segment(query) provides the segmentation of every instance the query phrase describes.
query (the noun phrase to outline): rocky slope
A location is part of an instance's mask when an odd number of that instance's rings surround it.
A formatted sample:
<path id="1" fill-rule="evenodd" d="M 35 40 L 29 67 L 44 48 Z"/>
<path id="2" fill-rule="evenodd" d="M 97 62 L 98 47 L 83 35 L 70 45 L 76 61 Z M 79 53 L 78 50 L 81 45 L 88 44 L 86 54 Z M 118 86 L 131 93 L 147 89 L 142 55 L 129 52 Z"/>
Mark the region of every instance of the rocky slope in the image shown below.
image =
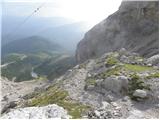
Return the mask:
<path id="1" fill-rule="evenodd" d="M 100 57 L 96 59 L 91 59 L 86 61 L 82 64 L 80 64 L 69 70 L 62 76 L 46 86 L 34 92 L 29 94 L 23 98 L 22 102 L 19 102 L 15 108 L 8 113 L 4 113 L 5 118 L 12 117 L 10 118 L 15 118 L 14 112 L 21 115 L 28 108 L 22 108 L 20 111 L 19 108 L 24 107 L 29 107 L 41 106 L 46 106 L 46 107 L 50 104 L 55 104 L 62 107 L 67 111 L 70 118 L 125 118 L 158 118 L 159 110 L 158 104 L 159 98 L 159 85 L 158 87 L 159 80 L 159 76 L 158 63 L 159 59 L 158 55 L 153 56 L 150 58 L 144 58 L 135 53 L 129 52 L 123 48 L 116 52 L 111 52 L 107 53 Z M 39 107 L 36 107 L 36 110 L 40 112 Z M 42 115 L 39 116 L 42 117 Z"/>
<path id="2" fill-rule="evenodd" d="M 2 113 L 7 111 L 8 109 L 16 106 L 18 102 L 21 102 L 19 101 L 23 100 L 23 96 L 24 96 L 33 92 L 36 90 L 36 91 L 41 88 L 43 88 L 43 87 L 48 85 L 49 83 L 45 80 L 36 80 L 21 82 L 17 83 L 12 81 L 10 81 L 5 78 L 1 78 L 0 80 L 0 84 L 1 88 L 2 89 L 0 95 L 1 97 L 0 101 L 1 99 L 1 107 L 0 112 Z"/>
<path id="3" fill-rule="evenodd" d="M 117 50 L 123 47 L 127 49 L 128 50 L 136 52 L 143 56 L 148 57 L 149 57 L 158 53 L 158 35 L 159 27 L 158 29 L 159 23 L 158 24 L 159 9 L 158 11 L 159 6 L 158 1 L 123 1 L 118 11 L 111 15 L 100 23 L 98 24 L 85 34 L 85 36 L 79 43 L 77 47 L 76 56 L 78 62 L 83 62 L 88 59 L 98 57 L 107 52 L 109 52 Z"/>

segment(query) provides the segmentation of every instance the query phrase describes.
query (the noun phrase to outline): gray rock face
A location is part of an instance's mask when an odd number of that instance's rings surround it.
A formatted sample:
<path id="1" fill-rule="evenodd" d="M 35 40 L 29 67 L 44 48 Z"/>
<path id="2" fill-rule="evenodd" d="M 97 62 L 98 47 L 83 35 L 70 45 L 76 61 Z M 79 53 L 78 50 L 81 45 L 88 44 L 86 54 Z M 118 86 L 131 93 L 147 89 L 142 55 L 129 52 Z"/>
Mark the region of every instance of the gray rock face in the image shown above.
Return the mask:
<path id="1" fill-rule="evenodd" d="M 43 107 L 34 107 L 22 108 L 14 110 L 12 110 L 8 113 L 4 115 L 3 114 L 1 118 L 4 119 L 41 119 L 52 118 L 56 118 L 69 119 L 70 116 L 66 113 L 68 112 L 63 109 L 63 108 L 53 104 L 54 105 L 50 105 Z"/>
<path id="2" fill-rule="evenodd" d="M 115 77 L 117 76 L 112 76 L 107 78 L 102 82 L 102 88 L 103 86 L 106 90 L 110 90 L 116 93 L 121 93 L 119 92 L 127 91 L 128 87 L 128 79 L 124 76 Z"/>
<path id="3" fill-rule="evenodd" d="M 148 57 L 158 54 L 158 25 L 158 18 L 159 14 L 158 9 L 159 8 L 158 1 L 123 1 L 118 11 L 111 15 L 106 19 L 92 28 L 91 30 L 86 33 L 84 38 L 79 43 L 77 47 L 76 54 L 77 62 L 82 62 L 88 59 L 98 57 L 107 52 L 113 51 L 117 50 L 121 48 L 125 48 L 130 51 L 132 52 L 136 52 L 143 56 Z"/>
<path id="4" fill-rule="evenodd" d="M 159 55 L 155 55 L 151 57 L 145 62 L 148 64 L 159 66 Z"/>

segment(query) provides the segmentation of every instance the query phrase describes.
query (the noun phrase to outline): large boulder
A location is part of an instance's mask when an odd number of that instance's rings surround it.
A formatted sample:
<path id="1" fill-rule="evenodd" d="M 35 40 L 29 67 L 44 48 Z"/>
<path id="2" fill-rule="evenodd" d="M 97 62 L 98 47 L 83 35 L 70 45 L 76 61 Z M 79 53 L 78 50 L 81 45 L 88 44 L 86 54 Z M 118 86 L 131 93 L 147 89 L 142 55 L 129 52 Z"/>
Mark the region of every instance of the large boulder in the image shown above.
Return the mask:
<path id="1" fill-rule="evenodd" d="M 123 76 L 117 76 L 119 77 L 115 76 L 110 76 L 112 77 L 107 77 L 102 83 L 102 87 L 105 88 L 105 89 L 113 92 L 119 94 L 119 93 L 123 93 L 127 91 L 128 87 L 128 81 L 127 77 Z"/>
<path id="2" fill-rule="evenodd" d="M 157 55 L 159 54 L 155 55 L 147 59 L 146 63 L 149 64 L 156 66 L 159 66 L 159 55 Z"/>
<path id="3" fill-rule="evenodd" d="M 61 107 L 58 106 L 54 104 L 52 105 L 50 105 L 42 107 L 33 107 L 23 108 L 12 110 L 8 113 L 1 116 L 3 117 L 0 118 L 5 119 L 40 119 L 55 118 L 69 119 L 70 116 L 68 115 L 66 110 L 65 110 Z"/>
<path id="4" fill-rule="evenodd" d="M 158 29 L 159 23 L 159 16 L 159 6 L 158 1 L 123 1 L 118 11 L 111 15 L 109 17 L 93 27 L 93 28 L 86 33 L 84 37 L 79 43 L 77 47 L 76 54 L 76 58 L 79 63 L 84 61 L 88 59 L 98 57 L 107 52 L 114 51 L 115 51 L 121 48 L 125 48 L 130 51 L 139 53 L 141 55 L 146 57 L 150 57 L 156 54 L 158 54 L 159 49 L 158 39 L 159 41 L 159 27 Z"/>

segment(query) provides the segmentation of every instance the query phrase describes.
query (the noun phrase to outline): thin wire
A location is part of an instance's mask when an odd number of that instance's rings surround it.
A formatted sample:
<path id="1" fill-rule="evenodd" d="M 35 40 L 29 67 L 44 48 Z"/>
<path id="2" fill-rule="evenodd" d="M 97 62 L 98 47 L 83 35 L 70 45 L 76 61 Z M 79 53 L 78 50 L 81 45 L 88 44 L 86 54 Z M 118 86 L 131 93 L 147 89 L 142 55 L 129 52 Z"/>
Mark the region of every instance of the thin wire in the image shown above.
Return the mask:
<path id="1" fill-rule="evenodd" d="M 28 16 L 19 24 L 13 29 L 14 30 L 7 34 L 8 38 L 9 37 L 12 35 L 13 36 L 23 25 L 24 24 L 36 13 L 44 6 L 47 1 L 47 0 L 44 2 L 38 7 Z"/>

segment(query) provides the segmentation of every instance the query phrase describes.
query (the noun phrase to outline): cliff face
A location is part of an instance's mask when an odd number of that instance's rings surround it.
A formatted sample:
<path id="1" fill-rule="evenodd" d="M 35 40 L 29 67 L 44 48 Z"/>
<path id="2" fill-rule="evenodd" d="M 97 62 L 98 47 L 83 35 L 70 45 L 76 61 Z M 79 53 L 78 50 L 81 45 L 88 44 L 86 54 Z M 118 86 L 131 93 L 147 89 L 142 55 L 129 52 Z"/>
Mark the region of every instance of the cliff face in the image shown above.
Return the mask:
<path id="1" fill-rule="evenodd" d="M 83 39 L 79 43 L 77 47 L 76 54 L 77 62 L 82 62 L 90 58 L 93 58 L 98 57 L 106 52 L 114 51 L 119 49 L 121 48 L 125 48 L 130 51 L 139 53 L 141 55 L 145 57 L 149 57 L 155 54 L 158 54 L 158 50 L 159 46 L 158 41 L 159 21 L 158 23 L 159 17 L 159 8 L 158 1 L 123 1 L 120 6 L 118 11 L 111 15 L 106 19 L 92 28 L 91 30 L 86 33 Z"/>

